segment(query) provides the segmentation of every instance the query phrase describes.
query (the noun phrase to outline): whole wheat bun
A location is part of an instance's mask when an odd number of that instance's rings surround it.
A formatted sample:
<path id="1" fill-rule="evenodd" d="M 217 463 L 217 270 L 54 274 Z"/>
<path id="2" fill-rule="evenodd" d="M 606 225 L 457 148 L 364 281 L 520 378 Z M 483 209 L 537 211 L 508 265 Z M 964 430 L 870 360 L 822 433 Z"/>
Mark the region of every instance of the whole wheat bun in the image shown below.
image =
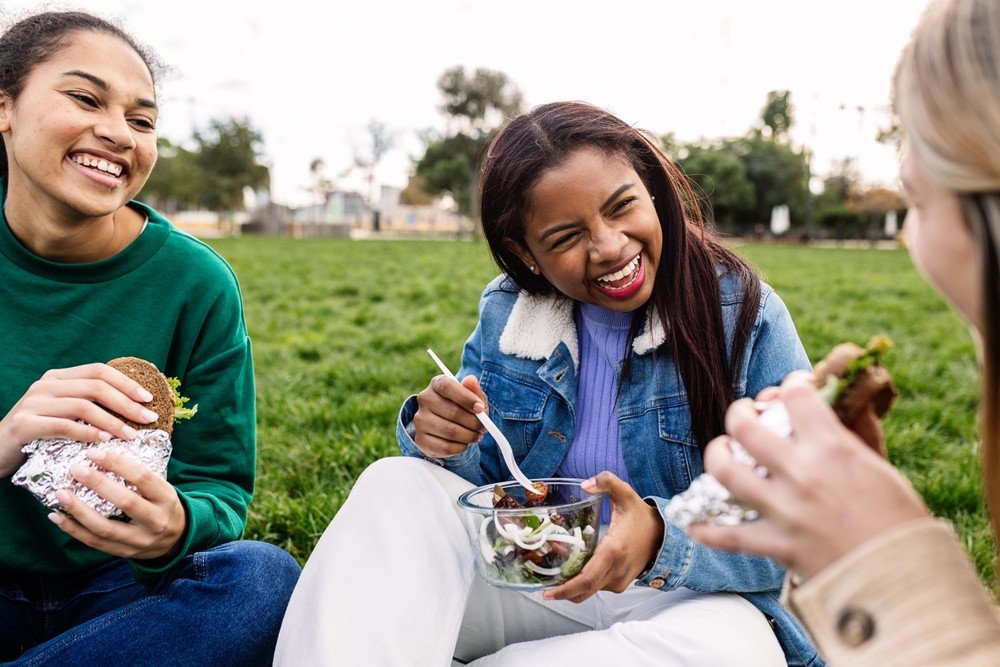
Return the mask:
<path id="1" fill-rule="evenodd" d="M 112 413 L 134 429 L 160 429 L 171 435 L 174 419 L 175 403 L 174 394 L 166 377 L 152 363 L 136 357 L 122 357 L 111 360 L 107 364 L 140 384 L 153 395 L 153 399 L 143 405 L 159 416 L 158 420 L 149 424 L 140 424 L 127 419 L 116 413 Z"/>
<path id="2" fill-rule="evenodd" d="M 843 389 L 833 405 L 835 411 L 842 422 L 849 427 L 853 425 L 868 406 L 872 406 L 876 415 L 880 419 L 887 414 L 898 394 L 898 390 L 892 378 L 884 366 L 875 363 L 859 373 L 851 384 Z M 840 380 L 846 376 L 849 363 L 864 354 L 865 350 L 852 343 L 844 343 L 834 347 L 829 354 L 814 367 L 814 373 L 818 386 L 822 388 L 831 374 Z"/>

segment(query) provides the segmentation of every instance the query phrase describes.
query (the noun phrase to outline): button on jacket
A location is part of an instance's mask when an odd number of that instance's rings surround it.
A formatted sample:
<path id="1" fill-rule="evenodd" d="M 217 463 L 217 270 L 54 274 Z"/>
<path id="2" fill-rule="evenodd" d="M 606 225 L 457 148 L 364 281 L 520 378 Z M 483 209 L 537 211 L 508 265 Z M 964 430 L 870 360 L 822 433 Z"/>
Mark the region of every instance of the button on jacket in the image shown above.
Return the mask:
<path id="1" fill-rule="evenodd" d="M 521 470 L 530 478 L 552 477 L 569 450 L 574 435 L 579 348 L 574 316 L 574 301 L 561 295 L 532 296 L 522 292 L 504 275 L 489 283 L 481 299 L 479 324 L 466 343 L 458 379 L 471 375 L 478 377 L 489 402 L 489 414 L 509 440 Z M 618 417 L 623 458 L 634 488 L 663 512 L 670 497 L 687 489 L 693 479 L 703 472 L 702 457 L 690 431 L 690 415 L 684 388 L 665 342 L 665 333 L 658 319 L 651 318 L 634 341 L 630 377 L 619 394 Z M 694 542 L 681 528 L 665 520 L 664 541 L 652 567 L 641 575 L 635 584 L 669 590 L 683 587 L 702 592 L 737 592 L 759 608 L 772 622 L 789 665 L 823 666 L 805 634 L 778 600 L 785 571 L 772 560 L 715 550 Z M 766 387 L 777 385 L 792 371 L 811 367 L 785 305 L 769 286 L 763 284 L 758 311 L 735 387 L 737 398 L 752 397 Z M 490 434 L 479 443 L 470 445 L 461 455 L 433 460 L 477 486 L 512 478 Z M 727 349 L 731 347 L 742 291 L 737 277 L 727 271 L 719 277 Z M 411 438 L 417 398 L 412 395 L 402 406 L 397 427 L 397 440 L 404 455 L 424 457 Z M 616 376 L 621 379 L 622 362 L 617 363 Z"/>

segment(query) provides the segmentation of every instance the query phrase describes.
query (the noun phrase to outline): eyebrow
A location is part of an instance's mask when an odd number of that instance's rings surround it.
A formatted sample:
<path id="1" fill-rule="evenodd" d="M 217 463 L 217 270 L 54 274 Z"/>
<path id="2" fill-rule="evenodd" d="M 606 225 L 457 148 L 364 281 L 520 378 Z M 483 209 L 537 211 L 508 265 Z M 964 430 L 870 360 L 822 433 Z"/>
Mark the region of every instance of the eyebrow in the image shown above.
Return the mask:
<path id="1" fill-rule="evenodd" d="M 63 77 L 74 77 L 83 78 L 107 93 L 111 93 L 111 86 L 103 79 L 90 73 L 79 70 L 73 70 L 62 74 Z M 135 100 L 135 105 L 145 108 L 155 110 L 159 109 L 154 101 L 140 97 Z"/>
<path id="2" fill-rule="evenodd" d="M 634 184 L 628 183 L 619 187 L 605 202 L 601 208 L 602 210 L 608 207 L 622 194 L 629 189 L 634 187 Z"/>
<path id="3" fill-rule="evenodd" d="M 577 226 L 580 222 L 571 222 L 553 227 L 546 230 L 538 239 L 539 242 L 544 241 L 547 237 Z M 621 194 L 634 187 L 634 183 L 626 183 L 618 188 L 601 206 L 601 210 L 605 209 L 611 205 Z"/>

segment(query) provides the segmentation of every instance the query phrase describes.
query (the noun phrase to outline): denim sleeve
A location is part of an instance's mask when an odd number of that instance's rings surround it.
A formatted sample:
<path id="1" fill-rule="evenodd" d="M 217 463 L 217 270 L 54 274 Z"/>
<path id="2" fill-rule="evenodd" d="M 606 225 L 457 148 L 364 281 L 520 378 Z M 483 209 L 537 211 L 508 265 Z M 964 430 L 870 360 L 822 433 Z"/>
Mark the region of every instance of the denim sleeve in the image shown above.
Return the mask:
<path id="1" fill-rule="evenodd" d="M 784 303 L 774 290 L 768 286 L 762 284 L 761 310 L 748 358 L 744 361 L 746 382 L 746 397 L 752 398 L 765 388 L 779 385 L 788 374 L 796 370 L 812 370 L 811 364 L 796 331 L 795 326 Z"/>
<path id="2" fill-rule="evenodd" d="M 478 486 L 484 484 L 480 467 L 480 447 L 478 443 L 473 443 L 463 452 L 454 456 L 439 458 L 427 456 L 417 447 L 413 439 L 415 432 L 413 420 L 418 408 L 416 395 L 411 395 L 404 403 L 398 416 L 396 430 L 397 442 L 403 455 L 423 458 L 447 469 L 462 477 L 471 483 Z M 462 357 L 462 366 L 456 376 L 460 381 L 471 374 L 480 378 L 482 369 L 481 354 L 481 322 L 465 344 Z"/>
<path id="3" fill-rule="evenodd" d="M 665 512 L 669 499 L 650 497 L 645 501 L 654 503 L 664 518 L 664 539 L 653 565 L 636 580 L 636 585 L 647 586 L 659 579 L 654 585 L 661 590 L 671 590 L 682 587 L 701 592 L 759 592 L 780 590 L 783 584 L 785 572 L 781 566 L 769 559 L 744 554 L 721 551 L 704 546 L 690 538 L 682 529 L 665 518 Z"/>
<path id="4" fill-rule="evenodd" d="M 646 502 L 655 503 L 664 519 L 665 525 L 664 541 L 653 566 L 637 580 L 637 584 L 647 586 L 656 579 L 663 579 L 662 591 L 683 587 L 700 591 L 762 592 L 781 589 L 785 569 L 770 559 L 712 549 L 694 541 L 679 527 L 665 519 L 665 509 L 669 499 L 649 497 Z M 777 385 L 793 370 L 810 370 L 811 366 L 786 307 L 778 295 L 768 285 L 762 285 L 760 311 L 744 365 L 746 381 L 746 395 L 752 397 L 767 387 Z"/>

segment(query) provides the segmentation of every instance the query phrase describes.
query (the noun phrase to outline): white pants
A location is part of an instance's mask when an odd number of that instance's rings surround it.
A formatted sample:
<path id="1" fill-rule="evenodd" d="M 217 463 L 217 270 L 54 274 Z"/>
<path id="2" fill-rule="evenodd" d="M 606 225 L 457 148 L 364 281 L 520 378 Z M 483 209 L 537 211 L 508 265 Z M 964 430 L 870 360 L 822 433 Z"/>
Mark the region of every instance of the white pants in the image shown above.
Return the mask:
<path id="1" fill-rule="evenodd" d="M 636 666 L 777 667 L 785 665 L 782 651 L 763 614 L 741 596 L 723 593 L 703 594 L 682 589 L 666 592 L 633 586 L 621 595 L 602 591 L 579 605 L 566 601 L 543 601 L 539 593 L 528 594 L 491 587 L 474 575 L 473 552 L 456 499 L 472 485 L 456 475 L 420 459 L 398 457 L 379 460 L 362 473 L 350 495 L 316 546 L 294 591 L 279 634 L 274 664 L 278 667 L 380 666 L 448 667 L 454 658 L 480 667 L 510 665 Z"/>

